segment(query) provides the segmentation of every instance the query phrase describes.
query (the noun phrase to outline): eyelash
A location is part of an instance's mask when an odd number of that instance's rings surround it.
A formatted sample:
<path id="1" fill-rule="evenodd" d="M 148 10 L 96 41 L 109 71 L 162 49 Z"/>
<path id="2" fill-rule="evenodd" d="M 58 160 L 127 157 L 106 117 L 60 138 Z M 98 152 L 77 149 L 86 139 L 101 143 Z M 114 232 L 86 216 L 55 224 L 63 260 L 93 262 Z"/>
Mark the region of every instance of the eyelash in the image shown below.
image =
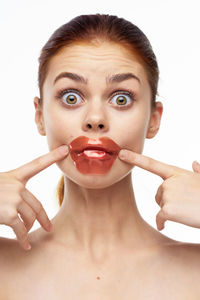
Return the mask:
<path id="1" fill-rule="evenodd" d="M 127 89 L 125 90 L 127 91 L 122 90 L 118 90 L 113 92 L 114 94 L 111 96 L 113 97 L 119 94 L 119 95 L 122 94 L 128 95 L 130 97 L 131 101 L 132 102 L 135 100 L 135 94 L 131 91 Z M 81 94 L 75 89 L 62 89 L 58 91 L 55 97 L 57 98 L 55 99 L 62 99 L 63 95 L 66 93 L 72 92 L 77 93 L 81 98 Z M 129 103 L 131 104 L 125 105 L 117 105 L 116 104 L 117 108 L 121 109 L 125 109 L 131 105 L 132 103 Z M 62 102 L 62 103 L 66 108 L 66 106 L 71 107 L 76 105 L 74 104 L 66 104 Z"/>

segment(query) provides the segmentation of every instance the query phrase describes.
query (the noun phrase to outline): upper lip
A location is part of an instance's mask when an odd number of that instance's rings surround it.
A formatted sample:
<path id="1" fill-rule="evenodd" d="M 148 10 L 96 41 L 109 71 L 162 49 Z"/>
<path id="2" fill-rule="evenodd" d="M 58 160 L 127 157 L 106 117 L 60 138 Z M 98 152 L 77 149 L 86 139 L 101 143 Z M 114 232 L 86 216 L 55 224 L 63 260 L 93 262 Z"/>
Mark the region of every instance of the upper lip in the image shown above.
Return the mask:
<path id="1" fill-rule="evenodd" d="M 120 151 L 120 147 L 111 139 L 107 137 L 96 138 L 94 139 L 89 138 L 81 136 L 82 137 L 79 137 L 74 140 L 68 145 L 71 151 L 75 151 L 73 152 L 79 153 L 85 150 L 101 150 L 106 152 L 110 154 L 115 154 L 119 152 Z M 81 142 L 81 146 L 80 144 Z"/>
<path id="2" fill-rule="evenodd" d="M 94 144 L 96 145 L 89 145 L 85 147 L 80 148 L 79 151 L 80 152 L 84 151 L 85 150 L 99 150 L 110 153 L 113 153 L 113 150 L 112 150 L 107 147 L 107 148 L 105 147 L 101 144 L 97 145 L 99 144 Z"/>

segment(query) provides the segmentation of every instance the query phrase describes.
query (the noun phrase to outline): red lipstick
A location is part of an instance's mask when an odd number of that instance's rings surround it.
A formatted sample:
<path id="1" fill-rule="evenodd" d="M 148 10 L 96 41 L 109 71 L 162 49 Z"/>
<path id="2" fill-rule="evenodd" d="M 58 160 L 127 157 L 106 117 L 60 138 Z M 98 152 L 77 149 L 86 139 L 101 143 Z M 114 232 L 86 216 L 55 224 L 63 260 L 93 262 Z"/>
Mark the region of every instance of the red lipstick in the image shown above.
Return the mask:
<path id="1" fill-rule="evenodd" d="M 81 173 L 86 174 L 103 174 L 109 171 L 118 155 L 118 154 L 121 149 L 113 140 L 107 137 L 103 137 L 94 139 L 88 138 L 84 136 L 80 136 L 72 141 L 68 146 L 71 157 L 74 161 L 76 167 Z"/>

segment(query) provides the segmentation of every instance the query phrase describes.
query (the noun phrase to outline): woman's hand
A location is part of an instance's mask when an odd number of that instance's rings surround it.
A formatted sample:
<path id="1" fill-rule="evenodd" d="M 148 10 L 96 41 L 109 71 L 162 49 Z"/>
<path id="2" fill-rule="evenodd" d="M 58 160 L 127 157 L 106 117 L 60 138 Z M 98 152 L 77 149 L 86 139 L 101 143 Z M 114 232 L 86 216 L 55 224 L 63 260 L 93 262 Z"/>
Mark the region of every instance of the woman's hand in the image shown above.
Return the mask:
<path id="1" fill-rule="evenodd" d="M 151 172 L 161 177 L 164 181 L 159 187 L 156 194 L 155 199 L 157 203 L 161 208 L 159 212 L 156 216 L 156 221 L 158 230 L 164 229 L 164 225 L 167 220 L 169 220 L 187 225 L 198 228 L 200 228 L 200 166 L 196 161 L 192 164 L 194 172 L 189 171 L 175 166 L 166 164 L 143 155 L 127 150 L 121 150 L 119 153 L 119 158 L 123 161 L 139 167 Z M 124 151 L 126 152 L 126 156 L 121 156 Z"/>
<path id="2" fill-rule="evenodd" d="M 68 153 L 68 146 L 60 146 L 46 154 L 37 158 L 30 162 L 16 169 L 6 172 L 0 172 L 0 224 L 4 224 L 11 227 L 15 233 L 19 242 L 23 249 L 27 250 L 29 249 L 28 232 L 32 227 L 36 219 L 38 220 L 45 230 L 50 231 L 52 227 L 52 225 L 42 205 L 38 199 L 29 191 L 25 187 L 28 180 L 37 174 L 57 161 L 63 159 Z M 21 221 L 18 215 L 19 213 L 24 222 Z"/>

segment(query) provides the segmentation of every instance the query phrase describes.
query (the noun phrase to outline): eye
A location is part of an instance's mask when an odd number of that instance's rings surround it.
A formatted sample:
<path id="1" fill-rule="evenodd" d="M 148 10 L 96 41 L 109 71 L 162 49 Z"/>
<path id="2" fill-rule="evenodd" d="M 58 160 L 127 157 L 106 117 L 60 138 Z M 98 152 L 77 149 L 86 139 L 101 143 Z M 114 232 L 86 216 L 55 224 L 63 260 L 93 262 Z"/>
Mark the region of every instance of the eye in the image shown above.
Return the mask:
<path id="1" fill-rule="evenodd" d="M 74 106 L 76 104 L 80 104 L 81 102 L 80 100 L 80 102 L 78 101 L 82 98 L 81 97 L 78 93 L 73 90 L 61 90 L 61 92 L 60 90 L 56 96 L 56 98 L 63 100 L 64 104 L 66 104 L 70 106 Z M 77 96 L 78 94 L 78 98 Z"/>
<path id="2" fill-rule="evenodd" d="M 64 105 L 66 105 L 70 107 L 75 106 L 75 104 L 80 104 L 81 102 L 81 97 L 78 91 L 77 90 L 69 89 L 59 90 L 56 96 L 56 98 L 62 101 Z M 121 90 L 116 92 L 112 98 L 112 99 L 116 100 L 117 105 L 117 108 L 122 109 L 130 106 L 135 99 L 135 95 L 130 91 L 125 91 Z"/>
<path id="3" fill-rule="evenodd" d="M 118 91 L 118 93 L 116 93 L 112 99 L 114 99 L 114 101 L 118 104 L 116 105 L 120 107 L 119 108 L 127 107 L 127 106 L 131 105 L 135 98 L 134 94 L 131 92 L 122 91 Z"/>

